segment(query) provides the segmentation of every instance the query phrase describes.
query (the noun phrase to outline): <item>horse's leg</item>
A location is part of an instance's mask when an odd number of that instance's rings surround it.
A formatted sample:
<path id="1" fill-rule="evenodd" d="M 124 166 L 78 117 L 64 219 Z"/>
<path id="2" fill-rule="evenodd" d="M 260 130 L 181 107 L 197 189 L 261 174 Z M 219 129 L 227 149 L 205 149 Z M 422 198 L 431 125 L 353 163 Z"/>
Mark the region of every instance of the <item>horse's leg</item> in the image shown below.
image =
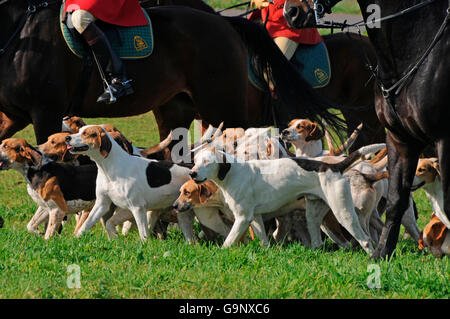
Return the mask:
<path id="1" fill-rule="evenodd" d="M 60 114 L 54 110 L 43 107 L 37 106 L 31 114 L 32 122 L 34 129 L 37 144 L 41 144 L 46 142 L 49 136 L 55 133 L 60 132 L 62 128 L 62 124 L 63 114 Z"/>
<path id="2" fill-rule="evenodd" d="M 179 127 L 183 127 L 189 129 L 190 125 L 194 118 L 196 114 L 193 103 L 190 98 L 187 94 L 182 93 L 177 95 L 171 100 L 165 104 L 152 110 L 156 119 L 159 130 L 160 138 L 161 141 L 167 137 L 171 130 L 175 129 Z"/>
<path id="3" fill-rule="evenodd" d="M 448 226 L 450 219 L 450 163 L 449 159 L 450 149 L 450 140 L 448 139 L 444 139 L 437 143 L 437 147 L 438 151 L 440 171 L 442 184 L 444 205 L 445 216 L 440 216 L 440 213 L 437 217 L 443 221 Z"/>
<path id="4" fill-rule="evenodd" d="M 397 139 L 389 132 L 387 136 L 388 158 L 389 178 L 386 217 L 386 221 L 379 240 L 378 246 L 372 256 L 373 258 L 377 259 L 392 255 L 398 241 L 399 232 L 403 215 L 409 205 L 409 197 L 412 184 L 416 169 L 419 156 L 423 147 L 413 147 L 401 142 Z"/>
<path id="5" fill-rule="evenodd" d="M 26 120 L 17 118 L 17 117 L 8 116 L 4 113 L 0 111 L 0 142 L 3 140 L 12 136 L 17 132 L 25 128 L 30 122 Z"/>

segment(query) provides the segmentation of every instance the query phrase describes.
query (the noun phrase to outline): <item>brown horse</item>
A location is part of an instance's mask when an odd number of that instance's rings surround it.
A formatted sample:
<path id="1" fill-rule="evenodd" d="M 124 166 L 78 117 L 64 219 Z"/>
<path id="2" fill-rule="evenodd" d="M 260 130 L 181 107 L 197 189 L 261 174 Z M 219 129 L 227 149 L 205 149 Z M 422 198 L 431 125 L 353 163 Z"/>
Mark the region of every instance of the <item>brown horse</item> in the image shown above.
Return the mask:
<path id="1" fill-rule="evenodd" d="M 261 101 L 254 102 L 251 90 L 256 90 L 248 85 L 247 71 L 248 51 L 256 58 L 258 72 L 269 74 L 276 85 L 275 93 L 283 105 L 275 110 L 279 123 L 287 123 L 291 117 L 302 116 L 318 120 L 321 116 L 336 128 L 342 121 L 328 110 L 331 106 L 320 97 L 283 56 L 266 32 L 259 26 L 244 19 L 228 19 L 185 7 L 178 6 L 146 9 L 152 21 L 155 47 L 151 56 L 145 59 L 125 61 L 128 76 L 133 79 L 135 93 L 112 105 L 97 104 L 95 98 L 102 90 L 102 83 L 97 71 L 83 81 L 88 81 L 88 88 L 82 103 L 78 104 L 73 115 L 85 117 L 120 117 L 141 114 L 157 108 L 156 115 L 160 122 L 170 122 L 171 127 L 189 127 L 193 115 L 197 114 L 206 121 L 216 126 L 224 120 L 226 127 L 248 127 L 262 122 L 263 115 L 257 114 L 261 109 Z M 2 113 L 0 140 L 10 136 L 29 123 L 33 124 L 38 144 L 45 142 L 48 136 L 61 130 L 61 119 L 71 110 L 71 103 L 76 95 L 83 62 L 71 53 L 64 42 L 59 26 L 59 7 L 62 1 L 22 0 L 7 0 L 0 2 L 0 109 Z M 166 106 L 173 106 L 181 116 L 176 118 L 166 117 Z"/>
<path id="2" fill-rule="evenodd" d="M 373 82 L 366 67 L 368 62 L 374 64 L 376 60 L 374 50 L 367 37 L 351 33 L 340 33 L 325 36 L 323 38 L 328 49 L 332 71 L 330 83 L 326 87 L 316 89 L 318 93 L 323 96 L 333 104 L 346 106 L 341 110 L 347 123 L 347 133 L 351 134 L 360 123 L 364 124 L 359 136 L 351 149 L 356 149 L 363 145 L 385 141 L 385 132 L 379 122 L 375 112 Z M 177 127 L 173 125 L 188 120 L 189 124 L 195 116 L 194 112 L 188 112 L 193 107 L 189 105 L 189 100 L 180 96 L 178 101 L 169 107 L 165 104 L 164 109 L 155 109 L 154 112 L 159 126 L 160 132 L 164 132 L 164 136 L 172 129 Z M 267 118 L 257 117 L 261 114 L 270 114 L 267 110 L 263 110 L 265 101 L 270 97 L 260 91 L 255 89 L 250 84 L 248 97 L 251 109 L 256 111 L 251 119 L 252 126 L 259 126 L 272 124 L 271 116 Z M 170 5 L 182 5 L 215 14 L 215 10 L 201 0 L 145 0 L 140 3 L 146 7 Z M 175 124 L 174 118 L 178 119 Z"/>

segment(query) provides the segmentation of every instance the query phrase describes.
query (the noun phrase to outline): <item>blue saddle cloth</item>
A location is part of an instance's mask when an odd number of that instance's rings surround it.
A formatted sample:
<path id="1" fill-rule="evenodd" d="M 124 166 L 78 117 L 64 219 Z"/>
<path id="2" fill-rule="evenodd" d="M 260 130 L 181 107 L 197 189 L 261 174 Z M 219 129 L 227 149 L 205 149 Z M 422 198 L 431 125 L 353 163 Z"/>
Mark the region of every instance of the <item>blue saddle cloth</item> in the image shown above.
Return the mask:
<path id="1" fill-rule="evenodd" d="M 121 37 L 114 37 L 110 39 L 112 47 L 121 58 L 127 60 L 145 58 L 151 55 L 154 45 L 152 24 L 146 11 L 142 9 L 149 23 L 147 26 L 125 27 L 115 26 Z M 63 21 L 64 11 L 64 3 L 61 7 L 60 16 L 60 25 L 63 36 L 69 49 L 77 56 L 81 58 L 87 55 L 86 48 L 84 44 L 70 32 L 67 26 Z"/>
<path id="2" fill-rule="evenodd" d="M 327 49 L 323 41 L 315 45 L 309 45 L 299 44 L 299 45 L 291 61 L 299 70 L 305 80 L 309 82 L 313 88 L 318 88 L 325 87 L 329 82 L 331 78 L 331 65 L 330 63 Z M 249 76 L 249 80 L 252 84 L 252 85 L 261 90 L 264 90 L 264 79 L 256 75 L 250 63 L 248 72 Z"/>

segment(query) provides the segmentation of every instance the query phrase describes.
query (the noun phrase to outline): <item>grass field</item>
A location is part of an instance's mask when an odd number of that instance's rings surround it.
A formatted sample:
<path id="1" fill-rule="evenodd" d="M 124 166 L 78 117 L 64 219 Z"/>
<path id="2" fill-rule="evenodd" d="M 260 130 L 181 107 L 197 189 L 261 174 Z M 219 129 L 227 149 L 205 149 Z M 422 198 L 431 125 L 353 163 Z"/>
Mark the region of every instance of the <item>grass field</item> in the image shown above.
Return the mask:
<path id="1" fill-rule="evenodd" d="M 333 8 L 333 12 L 336 12 L 352 14 L 359 14 L 360 10 L 356 0 L 344 0 L 339 3 Z M 205 2 L 216 8 L 225 8 L 238 4 L 245 2 L 247 2 L 243 0 L 205 0 Z M 244 9 L 247 7 L 243 6 L 242 8 Z"/>
<path id="2" fill-rule="evenodd" d="M 145 243 L 140 242 L 136 232 L 110 242 L 99 225 L 81 239 L 76 239 L 72 236 L 74 219 L 62 234 L 46 242 L 40 237 L 26 233 L 26 225 L 37 207 L 26 194 L 26 183 L 16 172 L 0 172 L 0 214 L 5 220 L 5 227 L 0 230 L 0 298 L 446 298 L 450 297 L 449 280 L 449 258 L 437 259 L 430 255 L 419 251 L 411 239 L 401 239 L 394 260 L 377 262 L 380 269 L 380 288 L 371 289 L 367 286 L 368 266 L 373 263 L 362 250 L 349 250 L 337 249 L 328 241 L 323 249 L 311 251 L 297 244 L 275 245 L 267 249 L 260 247 L 257 242 L 231 249 L 222 249 L 217 245 L 205 243 L 189 245 L 184 242 L 181 232 L 174 228 L 170 230 L 168 241 L 152 239 Z M 142 116 L 120 119 L 105 119 L 88 120 L 89 123 L 113 123 L 137 145 L 149 145 L 158 141 L 154 116 L 150 113 Z M 67 288 L 67 266 L 77 264 L 81 271 L 81 288 L 71 289 Z M 430 206 L 422 192 L 415 195 L 420 213 L 419 225 L 422 229 L 431 213 Z M 29 127 L 16 135 L 34 142 L 32 131 Z"/>

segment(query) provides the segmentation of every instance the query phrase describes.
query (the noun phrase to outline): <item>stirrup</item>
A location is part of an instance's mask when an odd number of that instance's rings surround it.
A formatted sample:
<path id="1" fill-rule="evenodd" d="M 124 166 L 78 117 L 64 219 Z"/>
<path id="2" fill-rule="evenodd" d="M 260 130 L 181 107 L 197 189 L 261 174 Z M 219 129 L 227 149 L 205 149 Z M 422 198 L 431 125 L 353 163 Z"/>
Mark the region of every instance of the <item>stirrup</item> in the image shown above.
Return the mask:
<path id="1" fill-rule="evenodd" d="M 105 91 L 97 100 L 98 103 L 112 104 L 116 102 L 118 98 L 129 95 L 135 93 L 130 83 L 133 80 L 127 80 L 123 81 L 118 78 L 114 78 L 110 83 L 105 83 Z"/>

